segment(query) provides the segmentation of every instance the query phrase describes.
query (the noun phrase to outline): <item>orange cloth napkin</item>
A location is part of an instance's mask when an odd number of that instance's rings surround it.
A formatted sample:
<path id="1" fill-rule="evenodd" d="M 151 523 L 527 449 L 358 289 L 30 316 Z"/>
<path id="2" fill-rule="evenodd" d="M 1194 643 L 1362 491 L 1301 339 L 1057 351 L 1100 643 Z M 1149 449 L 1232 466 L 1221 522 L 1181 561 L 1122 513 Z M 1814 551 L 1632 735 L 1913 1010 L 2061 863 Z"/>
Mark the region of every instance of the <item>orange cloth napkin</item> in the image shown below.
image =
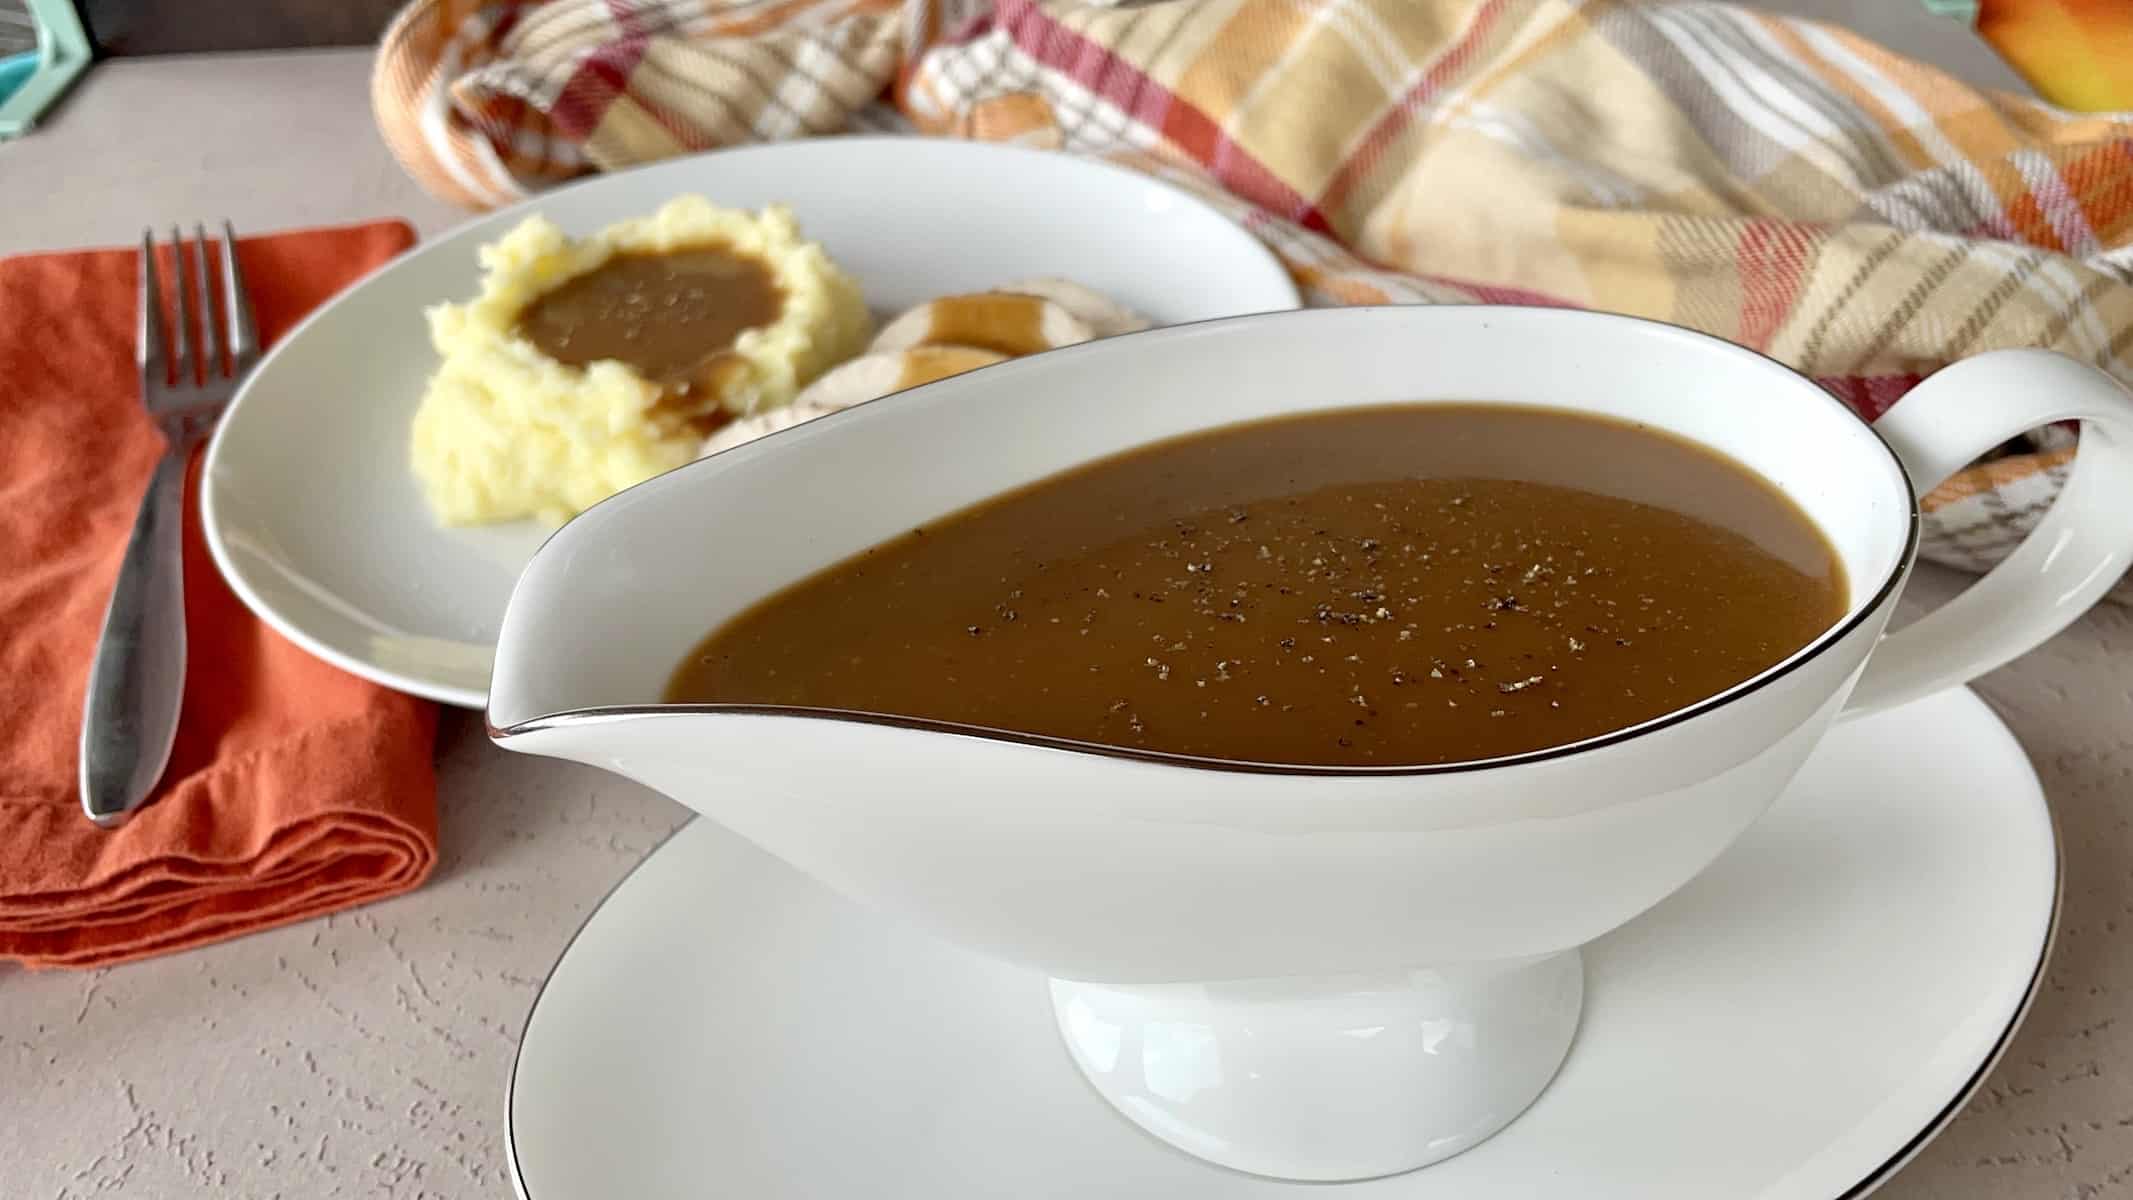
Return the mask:
<path id="1" fill-rule="evenodd" d="M 124 544 L 162 442 L 139 402 L 134 362 L 136 252 L 109 250 L 0 258 L 0 631 L 0 955 L 33 967 L 106 965 L 236 936 L 399 893 L 420 884 L 436 861 L 434 706 L 358 680 L 286 643 L 250 614 L 223 582 L 204 547 L 190 491 L 184 543 L 188 662 L 184 707 L 172 759 L 155 798 L 118 831 L 99 831 L 80 814 L 76 783 L 78 734 L 88 667 Z M 239 249 L 264 339 L 270 342 L 322 301 L 414 243 L 411 229 L 394 222 L 247 239 Z"/>

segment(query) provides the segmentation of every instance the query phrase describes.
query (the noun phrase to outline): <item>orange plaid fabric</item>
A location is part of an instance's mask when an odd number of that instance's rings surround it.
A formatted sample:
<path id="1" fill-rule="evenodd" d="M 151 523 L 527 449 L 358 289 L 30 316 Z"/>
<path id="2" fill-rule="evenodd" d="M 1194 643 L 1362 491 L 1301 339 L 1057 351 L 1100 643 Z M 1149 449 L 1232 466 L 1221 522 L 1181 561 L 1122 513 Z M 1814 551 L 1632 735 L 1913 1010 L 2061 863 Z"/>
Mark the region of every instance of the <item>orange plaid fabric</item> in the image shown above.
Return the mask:
<path id="1" fill-rule="evenodd" d="M 1984 93 L 1838 29 L 1717 3 L 1616 0 L 905 0 L 415 0 L 386 35 L 376 71 L 374 104 L 388 143 L 425 187 L 470 206 L 494 206 L 574 175 L 742 142 L 888 126 L 1108 156 L 1173 180 L 1211 200 L 1271 245 L 1315 303 L 1516 302 L 1599 308 L 1673 321 L 1749 345 L 1811 374 L 1871 419 L 1937 366 L 1997 346 L 2050 346 L 2133 381 L 2133 116 L 2072 114 L 2024 97 Z M 1928 500 L 1927 556 L 1974 569 L 1992 564 L 2027 531 L 2064 479 L 2069 433 L 2046 429 L 2009 445 Z"/>

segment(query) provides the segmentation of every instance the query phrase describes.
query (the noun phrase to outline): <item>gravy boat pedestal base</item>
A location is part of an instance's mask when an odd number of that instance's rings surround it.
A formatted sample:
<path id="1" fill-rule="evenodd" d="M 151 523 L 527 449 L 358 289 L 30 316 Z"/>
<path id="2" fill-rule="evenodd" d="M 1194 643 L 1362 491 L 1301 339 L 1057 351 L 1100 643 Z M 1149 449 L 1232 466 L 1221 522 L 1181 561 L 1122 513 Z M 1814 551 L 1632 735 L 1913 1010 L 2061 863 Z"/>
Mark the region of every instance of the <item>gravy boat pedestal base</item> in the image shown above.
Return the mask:
<path id="1" fill-rule="evenodd" d="M 1345 1181 L 1395 1174 L 1443 1160 L 1476 1145 L 1510 1123 L 1538 1097 L 1567 1055 L 1582 1007 L 1583 969 L 1577 950 L 1535 958 L 1362 975 L 1126 986 L 1051 980 L 1050 989 L 1059 1030 L 1075 1063 L 1103 1098 L 1150 1134 L 1197 1157 L 1247 1173 L 1303 1181 Z"/>

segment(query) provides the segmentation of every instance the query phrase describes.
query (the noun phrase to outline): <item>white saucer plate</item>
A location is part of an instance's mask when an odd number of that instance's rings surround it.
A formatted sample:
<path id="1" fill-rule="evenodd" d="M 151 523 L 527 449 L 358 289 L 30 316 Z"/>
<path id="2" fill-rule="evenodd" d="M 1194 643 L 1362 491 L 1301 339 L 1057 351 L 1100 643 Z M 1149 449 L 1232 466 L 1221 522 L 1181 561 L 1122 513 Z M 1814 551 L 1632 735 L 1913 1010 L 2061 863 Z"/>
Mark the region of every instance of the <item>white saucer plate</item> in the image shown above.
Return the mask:
<path id="1" fill-rule="evenodd" d="M 530 1013 L 511 1081 L 506 1131 L 516 1187 L 527 1200 L 694 1197 L 1145 1197 L 1172 1200 L 1292 1195 L 1308 1187 L 1389 1200 L 1850 1200 L 1878 1187 L 1952 1117 L 2004 1049 L 2040 979 L 2056 920 L 2059 878 L 2055 832 L 2035 774 L 2005 726 L 1968 691 L 1954 691 L 1836 728 L 1783 799 L 1710 870 L 1645 916 L 1585 949 L 1587 1008 L 1562 1073 L 1524 1117 L 1474 1150 L 1413 1173 L 1347 1185 L 1294 1185 L 1227 1172 L 1145 1136 L 1091 1091 L 1059 1042 L 1043 977 L 970 954 L 833 894 L 708 820 L 692 821 L 621 884 L 572 939 Z"/>
<path id="2" fill-rule="evenodd" d="M 1144 175 L 1084 158 L 979 143 L 899 137 L 842 137 L 756 146 L 680 159 L 574 184 L 460 227 L 398 259 L 323 308 L 283 339 L 242 388 L 208 450 L 202 493 L 203 525 L 213 558 L 240 597 L 270 625 L 313 653 L 361 676 L 438 701 L 483 707 L 498 626 L 518 572 L 549 531 L 531 522 L 474 529 L 441 529 L 431 520 L 408 468 L 408 426 L 435 361 L 424 318 L 426 307 L 473 295 L 479 283 L 475 249 L 537 211 L 576 235 L 652 210 L 677 194 L 700 193 L 732 207 L 787 203 L 808 235 L 857 278 L 875 310 L 891 312 L 930 298 L 1041 275 L 1061 275 L 1097 289 L 1164 324 L 1297 307 L 1299 294 L 1278 261 L 1253 237 L 1198 199 Z"/>

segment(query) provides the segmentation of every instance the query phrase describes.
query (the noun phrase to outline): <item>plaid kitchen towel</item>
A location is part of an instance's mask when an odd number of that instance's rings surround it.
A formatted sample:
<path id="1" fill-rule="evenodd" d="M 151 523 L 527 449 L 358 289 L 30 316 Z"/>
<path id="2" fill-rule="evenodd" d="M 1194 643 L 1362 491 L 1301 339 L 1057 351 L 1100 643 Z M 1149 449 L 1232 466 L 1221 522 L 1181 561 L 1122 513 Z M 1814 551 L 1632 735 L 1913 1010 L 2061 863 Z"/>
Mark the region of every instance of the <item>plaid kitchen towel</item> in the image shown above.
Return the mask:
<path id="1" fill-rule="evenodd" d="M 1937 366 L 1996 346 L 2050 346 L 2133 381 L 2133 115 L 2074 114 L 2026 97 L 1986 93 L 1836 28 L 1717 3 L 1616 0 L 905 0 L 414 0 L 384 37 L 374 81 L 375 112 L 394 153 L 429 190 L 474 207 L 494 206 L 574 175 L 741 142 L 830 133 L 885 120 L 884 94 L 918 132 L 1007 141 L 1108 156 L 1191 187 L 1255 232 L 1285 260 L 1313 303 L 1520 302 L 1610 309 L 1688 325 L 1759 349 L 1812 375 L 1870 418 Z M 1999 560 L 2056 494 L 2071 459 L 2071 433 L 2047 429 L 2005 446 L 1928 498 L 1927 557 L 1976 570 Z"/>

